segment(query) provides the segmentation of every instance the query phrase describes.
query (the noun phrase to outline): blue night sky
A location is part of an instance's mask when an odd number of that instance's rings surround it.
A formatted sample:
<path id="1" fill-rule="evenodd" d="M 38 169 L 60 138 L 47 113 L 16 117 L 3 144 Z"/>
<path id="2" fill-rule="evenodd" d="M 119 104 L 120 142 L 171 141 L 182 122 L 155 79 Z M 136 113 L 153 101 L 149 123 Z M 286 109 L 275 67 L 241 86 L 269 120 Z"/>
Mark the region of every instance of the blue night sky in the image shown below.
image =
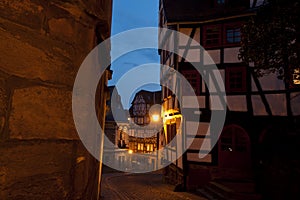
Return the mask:
<path id="1" fill-rule="evenodd" d="M 158 5 L 159 0 L 113 0 L 113 8 L 112 31 L 112 36 L 127 30 L 138 28 L 147 27 L 158 27 L 158 14 L 159 10 Z M 142 49 L 144 50 L 135 51 L 127 54 L 119 58 L 112 62 L 112 66 L 113 74 L 112 80 L 109 81 L 109 85 L 115 85 L 120 78 L 129 70 L 140 65 L 151 63 L 159 63 L 159 58 L 158 53 L 156 49 Z M 119 93 L 121 96 L 124 107 L 128 108 L 129 105 L 124 105 L 129 103 L 123 100 L 127 98 L 132 98 L 133 93 L 128 97 L 127 91 L 122 91 L 122 89 L 118 88 Z M 160 90 L 160 85 L 153 85 L 142 88 L 149 90 Z M 112 41 L 112 50 L 111 54 L 113 59 L 114 52 L 119 50 L 117 49 L 121 47 L 117 47 Z M 159 67 L 157 71 L 155 76 L 159 76 Z M 157 35 L 155 35 L 153 39 L 157 41 Z M 141 78 L 140 76 L 135 78 Z"/>

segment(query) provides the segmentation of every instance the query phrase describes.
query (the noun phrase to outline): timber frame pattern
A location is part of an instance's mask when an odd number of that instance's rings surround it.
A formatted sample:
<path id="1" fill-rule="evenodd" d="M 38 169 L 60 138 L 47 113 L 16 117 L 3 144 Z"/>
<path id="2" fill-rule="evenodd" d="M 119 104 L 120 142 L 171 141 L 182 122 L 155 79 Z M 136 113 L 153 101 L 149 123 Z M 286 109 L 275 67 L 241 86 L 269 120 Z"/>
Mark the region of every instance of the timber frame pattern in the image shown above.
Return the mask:
<path id="1" fill-rule="evenodd" d="M 198 99 L 199 107 L 195 108 L 190 106 L 190 98 L 184 95 L 178 99 L 168 88 L 163 87 L 162 92 L 163 108 L 162 115 L 165 119 L 164 129 L 161 133 L 159 145 L 164 147 L 177 134 L 182 134 L 184 144 L 177 144 L 167 149 L 166 158 L 172 160 L 177 154 L 181 145 L 185 146 L 188 141 L 193 140 L 192 144 L 181 158 L 177 159 L 165 172 L 165 179 L 176 184 L 183 184 L 186 189 L 193 189 L 206 183 L 210 180 L 227 173 L 228 169 L 242 176 L 250 176 L 252 169 L 261 158 L 259 148 L 263 146 L 269 132 L 276 130 L 277 125 L 281 128 L 278 132 L 287 130 L 299 122 L 300 108 L 299 110 L 300 94 L 299 87 L 292 87 L 277 78 L 275 73 L 261 78 L 256 77 L 253 71 L 253 65 L 244 63 L 238 59 L 240 43 L 240 28 L 255 12 L 251 9 L 249 0 L 237 1 L 214 1 L 206 0 L 197 2 L 189 1 L 176 1 L 160 0 L 160 27 L 167 28 L 181 32 L 197 41 L 200 45 L 196 44 L 190 40 L 186 41 L 173 35 L 159 35 L 163 47 L 174 43 L 174 48 L 178 48 L 189 62 L 174 53 L 160 50 L 161 64 L 172 67 L 184 75 L 194 89 Z M 192 65 L 200 66 L 205 76 L 209 77 L 209 84 L 218 85 L 211 66 L 215 63 L 224 81 L 227 99 L 227 114 L 224 128 L 218 143 L 214 146 L 201 147 L 205 139 L 210 120 L 212 108 L 210 101 L 210 96 L 213 92 L 208 90 L 208 86 Z M 182 109 L 188 109 L 190 113 L 200 113 L 200 122 L 191 121 L 180 114 Z M 189 137 L 189 128 L 194 124 L 201 124 L 195 137 Z M 172 83 L 171 77 L 166 77 L 162 70 L 160 79 L 166 83 Z M 176 90 L 185 91 L 178 82 L 170 86 Z M 210 55 L 214 63 L 206 58 L 201 46 L 205 48 L 206 52 Z M 208 154 L 203 158 L 199 158 L 199 148 L 201 153 Z M 215 133 L 211 133 L 209 137 L 214 137 Z"/>

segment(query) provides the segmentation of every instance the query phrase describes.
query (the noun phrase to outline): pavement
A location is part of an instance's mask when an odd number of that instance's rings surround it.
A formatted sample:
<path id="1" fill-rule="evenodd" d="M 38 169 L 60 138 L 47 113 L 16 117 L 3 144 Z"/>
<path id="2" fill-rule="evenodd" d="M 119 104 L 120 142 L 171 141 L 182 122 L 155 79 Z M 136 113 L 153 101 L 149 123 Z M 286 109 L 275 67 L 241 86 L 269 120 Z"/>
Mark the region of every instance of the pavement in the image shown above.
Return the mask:
<path id="1" fill-rule="evenodd" d="M 141 174 L 119 173 L 111 173 L 103 174 L 102 178 L 101 195 L 101 199 L 106 200 L 208 200 L 205 198 L 191 193 L 185 192 L 173 192 L 174 186 L 172 185 L 162 183 L 162 174 L 153 172 L 154 173 Z"/>

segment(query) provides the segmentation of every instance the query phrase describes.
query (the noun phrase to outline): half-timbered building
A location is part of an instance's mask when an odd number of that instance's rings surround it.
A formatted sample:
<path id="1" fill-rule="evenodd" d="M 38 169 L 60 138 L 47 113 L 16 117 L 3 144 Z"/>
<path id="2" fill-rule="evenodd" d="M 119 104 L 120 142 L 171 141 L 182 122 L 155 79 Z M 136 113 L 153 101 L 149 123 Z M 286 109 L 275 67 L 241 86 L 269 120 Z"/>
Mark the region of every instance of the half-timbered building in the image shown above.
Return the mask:
<path id="1" fill-rule="evenodd" d="M 135 153 L 151 153 L 157 149 L 157 132 L 159 132 L 155 130 L 155 127 L 151 127 L 143 128 L 151 123 L 153 115 L 160 115 L 160 110 L 155 109 L 155 104 L 160 105 L 161 101 L 161 91 L 157 91 L 153 92 L 144 90 L 140 90 L 142 91 L 137 92 L 132 102 L 132 104 L 129 110 L 131 124 L 129 134 L 129 142 L 128 146 L 130 150 L 131 150 Z M 156 133 L 152 133 L 154 130 Z M 150 137 L 148 136 L 153 135 Z"/>
<path id="2" fill-rule="evenodd" d="M 165 36 L 162 31 L 159 35 L 162 49 L 173 48 L 184 56 L 179 56 L 171 51 L 159 50 L 161 64 L 174 68 L 184 76 L 193 88 L 198 100 L 198 107 L 193 107 L 192 98 L 186 95 L 180 83 L 170 81 L 165 75 L 163 70 L 161 74 L 161 80 L 173 88 L 173 92 L 167 87 L 162 87 L 162 96 L 163 102 L 162 115 L 164 123 L 164 131 L 160 136 L 160 145 L 164 146 L 172 140 L 175 135 L 182 134 L 184 145 L 192 141 L 186 152 L 169 166 L 165 169 L 165 179 L 170 182 L 181 185 L 185 188 L 190 190 L 198 188 L 215 180 L 245 180 L 251 187 L 255 185 L 255 172 L 263 160 L 263 156 L 275 136 L 280 138 L 285 136 L 292 126 L 299 123 L 300 107 L 300 92 L 296 72 L 290 85 L 278 79 L 276 74 L 272 73 L 258 78 L 253 71 L 253 65 L 244 63 L 238 58 L 241 38 L 241 27 L 255 12 L 252 8 L 253 1 L 247 0 L 160 0 L 160 18 L 159 23 L 160 27 L 174 30 L 187 35 L 195 41 L 191 41 L 172 35 Z M 209 88 L 214 90 L 215 80 L 211 65 L 216 65 L 224 84 L 226 92 L 226 118 L 224 126 L 216 145 L 209 143 L 202 145 L 205 140 L 217 134 L 210 131 L 210 119 L 213 108 L 211 101 Z M 164 158 L 172 160 L 181 148 L 176 144 L 168 145 L 167 154 Z M 182 109 L 190 109 L 191 113 L 200 114 L 200 121 L 191 121 L 181 114 Z M 196 137 L 189 135 L 190 127 L 199 127 Z M 181 96 L 177 98 L 173 93 L 177 90 L 182 91 Z M 192 65 L 201 66 L 201 75 Z M 199 150 L 207 156 L 199 158 Z M 203 74 L 208 81 L 204 82 Z M 208 54 L 210 58 L 204 56 Z"/>

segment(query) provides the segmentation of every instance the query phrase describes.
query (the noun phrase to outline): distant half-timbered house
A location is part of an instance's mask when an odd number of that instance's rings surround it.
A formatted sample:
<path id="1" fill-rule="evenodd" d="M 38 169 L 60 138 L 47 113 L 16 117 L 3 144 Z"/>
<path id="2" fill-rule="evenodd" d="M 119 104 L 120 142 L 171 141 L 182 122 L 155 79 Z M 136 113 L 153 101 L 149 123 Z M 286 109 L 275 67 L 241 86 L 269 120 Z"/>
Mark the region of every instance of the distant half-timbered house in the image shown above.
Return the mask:
<path id="1" fill-rule="evenodd" d="M 132 104 L 129 110 L 131 124 L 129 132 L 129 142 L 128 146 L 130 150 L 131 150 L 135 153 L 149 153 L 154 152 L 157 148 L 157 134 L 152 134 L 153 131 L 155 131 L 155 127 L 147 127 L 150 123 L 152 121 L 153 115 L 160 115 L 160 110 L 155 109 L 155 105 L 161 105 L 161 91 L 156 91 L 154 92 L 150 91 L 142 90 L 137 92 L 135 96 L 132 101 Z M 148 136 L 153 135 L 150 137 Z"/>

